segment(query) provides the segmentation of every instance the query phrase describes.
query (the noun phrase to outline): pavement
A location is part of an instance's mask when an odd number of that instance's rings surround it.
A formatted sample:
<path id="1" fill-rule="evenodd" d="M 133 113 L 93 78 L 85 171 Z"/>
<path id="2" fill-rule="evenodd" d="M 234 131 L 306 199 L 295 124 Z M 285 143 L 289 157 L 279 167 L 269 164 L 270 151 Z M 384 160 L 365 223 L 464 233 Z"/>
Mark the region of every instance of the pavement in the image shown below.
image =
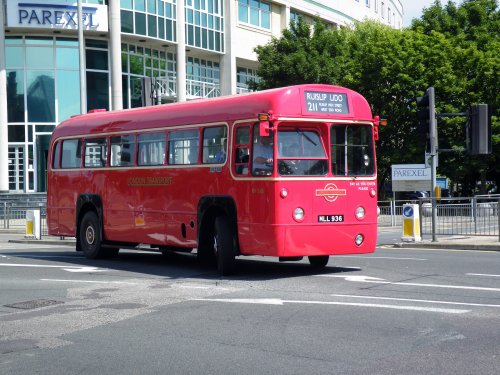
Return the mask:
<path id="1" fill-rule="evenodd" d="M 421 241 L 402 241 L 402 229 L 399 227 L 379 227 L 377 246 L 404 248 L 444 249 L 463 250 L 494 251 L 500 252 L 500 236 L 485 236 L 457 235 L 437 236 L 434 242 L 430 236 L 424 236 Z M 0 229 L 1 238 L 12 243 L 38 244 L 51 245 L 75 246 L 75 238 L 52 236 L 44 236 L 39 240 L 31 238 L 25 238 L 24 234 L 20 232 L 10 232 Z"/>

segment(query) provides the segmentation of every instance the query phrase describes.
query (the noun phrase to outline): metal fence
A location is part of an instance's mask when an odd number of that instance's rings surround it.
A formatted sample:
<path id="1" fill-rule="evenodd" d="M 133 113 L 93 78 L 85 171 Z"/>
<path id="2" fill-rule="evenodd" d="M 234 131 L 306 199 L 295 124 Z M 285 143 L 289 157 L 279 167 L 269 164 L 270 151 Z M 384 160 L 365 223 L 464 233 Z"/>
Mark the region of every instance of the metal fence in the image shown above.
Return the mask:
<path id="1" fill-rule="evenodd" d="M 436 203 L 437 221 L 435 226 L 437 235 L 464 235 L 487 236 L 495 236 L 500 237 L 499 226 L 500 228 L 500 196 L 478 196 L 467 198 L 441 198 Z M 402 226 L 403 221 L 402 208 L 405 203 L 414 203 L 419 205 L 421 232 L 424 236 L 432 234 L 432 201 L 428 198 L 422 198 L 417 201 L 395 201 L 379 202 L 379 226 Z"/>
<path id="2" fill-rule="evenodd" d="M 489 196 L 477 196 L 469 198 L 442 198 L 436 203 L 437 216 L 436 235 L 465 235 L 488 236 L 500 236 L 500 195 Z M 21 194 L 17 195 L 7 194 L 0 194 L 0 229 L 24 232 L 26 228 L 26 213 L 30 210 L 40 210 L 40 232 L 42 236 L 48 234 L 46 219 L 46 194 Z M 432 234 L 432 204 L 429 198 L 424 198 L 417 201 L 381 201 L 378 205 L 379 209 L 378 224 L 382 227 L 401 227 L 403 223 L 402 209 L 405 203 L 412 203 L 419 204 L 421 232 L 424 236 Z"/>
<path id="3" fill-rule="evenodd" d="M 28 211 L 39 210 L 40 212 L 40 222 L 38 223 L 41 235 L 48 235 L 48 231 L 46 223 L 46 194 L 0 194 L 0 229 L 18 232 L 26 232 L 27 221 L 26 219 Z"/>

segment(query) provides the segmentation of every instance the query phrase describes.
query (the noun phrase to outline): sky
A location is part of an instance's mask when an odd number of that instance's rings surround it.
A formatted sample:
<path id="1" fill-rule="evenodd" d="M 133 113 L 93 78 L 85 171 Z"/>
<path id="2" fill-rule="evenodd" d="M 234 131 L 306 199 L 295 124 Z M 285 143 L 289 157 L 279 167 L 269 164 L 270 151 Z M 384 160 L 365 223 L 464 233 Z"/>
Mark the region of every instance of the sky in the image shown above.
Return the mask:
<path id="1" fill-rule="evenodd" d="M 401 0 L 402 2 L 404 11 L 403 24 L 404 27 L 410 26 L 413 18 L 421 18 L 423 8 L 426 8 L 430 6 L 434 3 L 434 0 Z M 443 5 L 447 3 L 447 0 L 441 0 L 441 4 Z M 457 1 L 454 2 L 457 3 Z"/>

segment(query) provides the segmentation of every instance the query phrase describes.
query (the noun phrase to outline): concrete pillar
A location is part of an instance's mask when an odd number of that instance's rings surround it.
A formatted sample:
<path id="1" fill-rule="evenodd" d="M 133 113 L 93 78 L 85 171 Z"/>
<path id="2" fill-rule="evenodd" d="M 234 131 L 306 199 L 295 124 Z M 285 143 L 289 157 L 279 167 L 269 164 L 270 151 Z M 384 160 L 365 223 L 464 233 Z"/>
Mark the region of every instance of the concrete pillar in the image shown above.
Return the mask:
<path id="1" fill-rule="evenodd" d="M 118 110 L 123 109 L 122 73 L 121 50 L 121 32 L 120 9 L 120 0 L 109 0 L 109 27 L 110 49 L 111 71 L 112 102 L 111 107 L 112 110 Z"/>
<path id="2" fill-rule="evenodd" d="M 8 177 L 8 133 L 7 102 L 7 81 L 5 57 L 5 33 L 4 26 L 5 22 L 4 7 L 4 1 L 0 0 L 0 192 L 8 192 L 9 188 Z"/>
<path id="3" fill-rule="evenodd" d="M 180 102 L 186 101 L 186 55 L 185 32 L 185 10 L 184 1 L 177 1 L 177 10 L 176 14 L 177 18 L 177 25 L 176 29 L 177 33 L 177 48 L 176 52 L 177 68 L 176 72 L 177 78 L 176 86 L 177 88 L 177 101 Z"/>
<path id="4" fill-rule="evenodd" d="M 84 27 L 83 22 L 82 1 L 78 0 L 78 33 L 79 57 L 80 79 L 80 113 L 84 115 L 87 111 L 86 83 L 86 68 L 85 49 L 84 32 L 83 34 Z"/>
<path id="5" fill-rule="evenodd" d="M 286 29 L 288 29 L 290 24 L 290 6 L 288 5 L 285 5 L 281 6 L 281 30 Z"/>
<path id="6" fill-rule="evenodd" d="M 225 49 L 224 56 L 223 54 L 220 59 L 221 95 L 232 95 L 236 94 L 236 57 L 233 52 L 233 35 L 236 25 L 236 0 L 224 0 L 224 13 L 225 31 L 224 35 L 225 41 Z"/>

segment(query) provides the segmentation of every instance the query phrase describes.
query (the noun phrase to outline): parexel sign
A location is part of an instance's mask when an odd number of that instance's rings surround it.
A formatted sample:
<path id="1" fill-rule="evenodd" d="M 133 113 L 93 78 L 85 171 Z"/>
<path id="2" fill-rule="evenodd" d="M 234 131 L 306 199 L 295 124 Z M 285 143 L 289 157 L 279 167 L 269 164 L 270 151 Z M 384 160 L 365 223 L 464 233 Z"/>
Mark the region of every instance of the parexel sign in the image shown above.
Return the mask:
<path id="1" fill-rule="evenodd" d="M 78 29 L 78 10 L 77 3 L 51 2 L 44 1 L 43 3 L 35 2 L 25 2 L 17 0 L 7 0 L 7 27 L 34 28 L 65 29 Z M 103 5 L 85 4 L 82 8 L 83 22 L 83 26 L 85 30 L 101 31 L 108 32 L 108 27 L 107 6 Z"/>
<path id="2" fill-rule="evenodd" d="M 401 165 L 392 165 L 392 191 L 426 191 L 430 190 L 431 182 L 431 169 L 427 168 L 425 164 L 405 164 Z"/>

